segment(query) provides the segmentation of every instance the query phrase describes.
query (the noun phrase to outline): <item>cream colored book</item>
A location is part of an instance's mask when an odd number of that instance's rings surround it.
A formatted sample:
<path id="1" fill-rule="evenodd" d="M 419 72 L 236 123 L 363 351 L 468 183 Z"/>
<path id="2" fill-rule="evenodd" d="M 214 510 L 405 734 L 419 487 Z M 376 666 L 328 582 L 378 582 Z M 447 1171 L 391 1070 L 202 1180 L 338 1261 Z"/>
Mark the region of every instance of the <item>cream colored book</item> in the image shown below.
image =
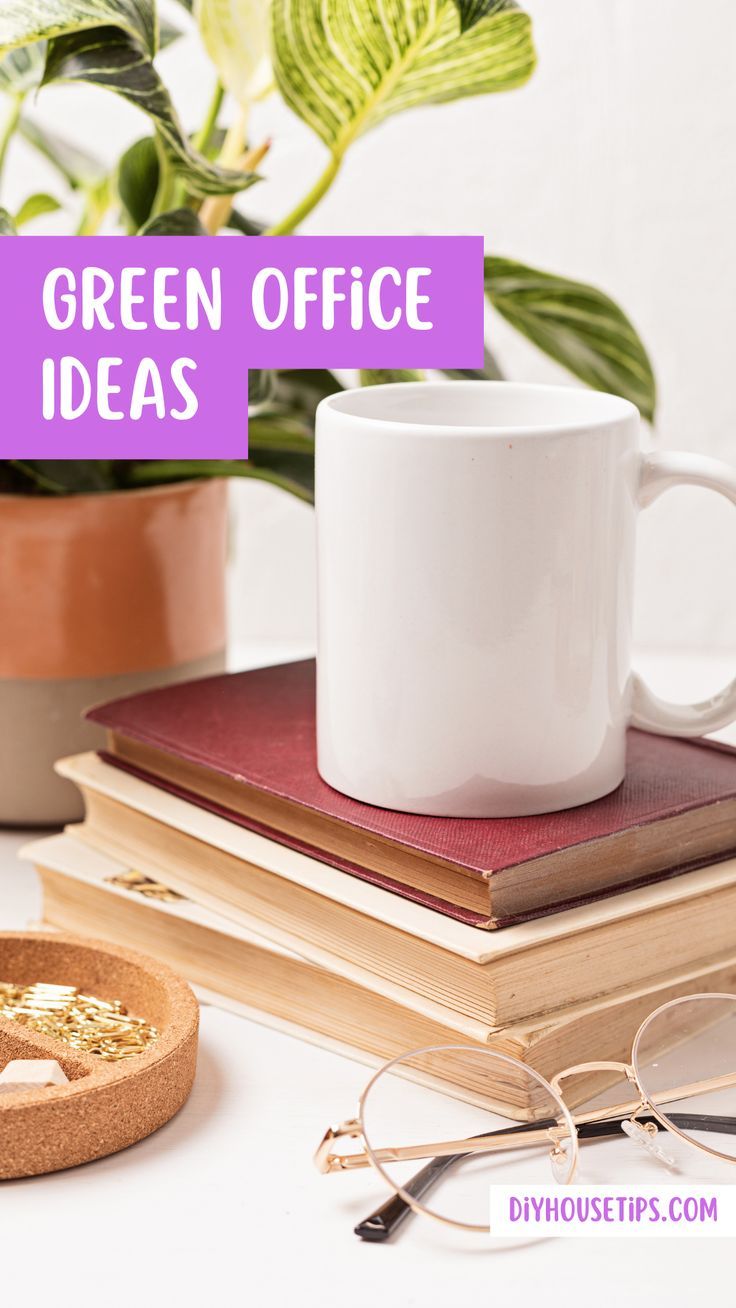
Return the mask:
<path id="1" fill-rule="evenodd" d="M 81 788 L 87 809 L 86 823 L 72 829 L 76 838 L 167 884 L 188 897 L 238 922 L 243 915 L 258 922 L 263 933 L 286 932 L 304 956 L 321 949 L 469 1018 L 494 1028 L 637 985 L 653 984 L 666 973 L 702 967 L 713 957 L 730 952 L 736 944 L 736 859 L 585 906 L 492 933 L 470 927 L 337 870 L 177 798 L 88 754 L 63 761 L 57 769 Z"/>
<path id="2" fill-rule="evenodd" d="M 37 866 L 43 885 L 43 923 L 59 929 L 101 937 L 163 959 L 212 997 L 223 996 L 227 1006 L 245 1006 L 251 1015 L 264 1015 L 293 1034 L 309 1033 L 309 1038 L 339 1050 L 386 1060 L 411 1049 L 440 1044 L 472 1043 L 510 1054 L 549 1077 L 562 1067 L 593 1059 L 627 1058 L 633 1033 L 648 1012 L 675 995 L 703 989 L 732 989 L 736 983 L 736 957 L 713 959 L 707 968 L 662 979 L 656 986 L 631 990 L 624 995 L 578 1006 L 540 1020 L 494 1029 L 462 1017 L 409 991 L 385 983 L 344 960 L 323 955 L 319 964 L 301 957 L 283 936 L 278 942 L 264 938 L 253 923 L 236 923 L 184 898 L 167 898 L 165 887 L 67 836 L 53 836 L 27 845 L 21 856 Z M 581 1077 L 574 1094 L 579 1102 L 601 1087 L 600 1082 Z M 453 1063 L 454 1083 L 460 1090 L 473 1090 L 463 1080 L 466 1069 L 461 1053 Z M 516 1107 L 524 1113 L 524 1077 L 516 1085 Z"/>

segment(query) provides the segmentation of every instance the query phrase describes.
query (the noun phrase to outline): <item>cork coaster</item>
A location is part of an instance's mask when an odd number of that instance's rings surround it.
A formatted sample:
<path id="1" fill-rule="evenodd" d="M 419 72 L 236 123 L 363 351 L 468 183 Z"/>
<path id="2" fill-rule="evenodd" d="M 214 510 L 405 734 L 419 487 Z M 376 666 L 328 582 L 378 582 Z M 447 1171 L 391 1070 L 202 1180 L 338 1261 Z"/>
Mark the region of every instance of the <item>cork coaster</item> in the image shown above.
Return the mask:
<path id="1" fill-rule="evenodd" d="M 59 1170 L 114 1153 L 154 1132 L 176 1113 L 189 1096 L 196 1067 L 198 1028 L 198 1004 L 189 986 L 164 965 L 151 958 L 98 941 L 41 932 L 0 933 L 0 979 L 22 985 L 38 982 L 74 986 L 101 999 L 120 999 L 131 1013 L 156 1025 L 159 1037 L 147 1051 L 117 1062 L 108 1062 L 0 1017 L 0 1067 L 17 1058 L 56 1059 L 70 1083 L 33 1092 L 6 1093 L 0 1100 L 0 1180 L 28 1176 Z"/>

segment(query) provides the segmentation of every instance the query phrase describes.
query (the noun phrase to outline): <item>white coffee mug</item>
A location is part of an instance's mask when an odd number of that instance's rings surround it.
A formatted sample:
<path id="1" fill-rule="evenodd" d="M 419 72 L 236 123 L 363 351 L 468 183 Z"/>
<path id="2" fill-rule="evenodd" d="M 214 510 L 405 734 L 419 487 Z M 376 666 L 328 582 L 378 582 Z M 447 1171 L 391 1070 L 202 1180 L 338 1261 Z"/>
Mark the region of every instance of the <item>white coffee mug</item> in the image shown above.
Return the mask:
<path id="1" fill-rule="evenodd" d="M 673 484 L 711 487 L 736 503 L 736 471 L 713 459 L 682 453 L 641 453 L 639 411 L 621 397 L 575 388 L 472 381 L 386 385 L 346 391 L 323 400 L 317 414 L 317 496 L 319 613 L 318 682 L 318 768 L 329 785 L 366 803 L 421 814 L 486 817 L 528 815 L 587 803 L 615 789 L 624 778 L 626 725 L 664 734 L 696 737 L 736 719 L 736 682 L 707 703 L 683 707 L 662 702 L 631 669 L 633 566 L 637 513 Z"/>

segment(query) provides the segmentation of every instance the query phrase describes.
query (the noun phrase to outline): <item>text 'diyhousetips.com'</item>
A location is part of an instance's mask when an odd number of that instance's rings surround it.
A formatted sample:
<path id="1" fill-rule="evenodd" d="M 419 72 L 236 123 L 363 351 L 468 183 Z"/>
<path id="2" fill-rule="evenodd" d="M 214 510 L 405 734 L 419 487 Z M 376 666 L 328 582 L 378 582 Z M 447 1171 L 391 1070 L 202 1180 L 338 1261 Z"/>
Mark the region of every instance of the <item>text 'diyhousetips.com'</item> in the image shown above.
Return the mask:
<path id="1" fill-rule="evenodd" d="M 685 1237 L 733 1237 L 736 1233 L 736 1187 L 729 1185 L 688 1186 L 616 1185 L 573 1185 L 566 1187 L 551 1184 L 530 1186 L 493 1185 L 490 1192 L 490 1238 L 571 1237 L 614 1238 Z"/>

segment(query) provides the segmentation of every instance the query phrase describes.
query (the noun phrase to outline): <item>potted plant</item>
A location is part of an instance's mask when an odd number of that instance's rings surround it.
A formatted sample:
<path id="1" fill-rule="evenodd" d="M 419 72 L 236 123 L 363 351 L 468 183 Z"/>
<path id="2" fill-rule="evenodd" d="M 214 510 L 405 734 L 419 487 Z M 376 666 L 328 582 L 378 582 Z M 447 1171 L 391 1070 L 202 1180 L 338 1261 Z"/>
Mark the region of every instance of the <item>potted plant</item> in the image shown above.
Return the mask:
<path id="1" fill-rule="evenodd" d="M 115 490 L 102 494 L 91 490 L 89 474 L 76 494 L 0 494 L 0 611 L 3 615 L 3 638 L 0 644 L 0 717 L 4 725 L 0 750 L 0 823 L 62 822 L 74 813 L 74 798 L 52 771 L 53 762 L 66 752 L 98 744 L 94 731 L 82 720 L 83 709 L 102 699 L 168 680 L 211 673 L 223 668 L 226 631 L 224 585 L 226 525 L 226 482 L 218 480 L 186 482 L 134 492 Z"/>
<path id="2" fill-rule="evenodd" d="M 6 1 L 0 12 L 0 95 L 6 106 L 0 134 L 0 181 L 9 146 L 17 133 L 54 167 L 59 183 L 56 193 L 34 192 L 13 215 L 0 208 L 0 235 L 15 236 L 44 214 L 63 207 L 75 215 L 70 229 L 83 236 L 111 226 L 126 233 L 259 236 L 263 231 L 247 214 L 247 192 L 268 164 L 268 142 L 248 141 L 248 109 L 257 98 L 276 93 L 317 133 L 326 148 L 326 167 L 305 196 L 267 230 L 271 234 L 293 233 L 334 183 L 348 148 L 375 124 L 407 107 L 520 88 L 533 73 L 536 59 L 529 16 L 511 0 L 451 0 L 378 8 L 366 0 L 182 0 L 181 24 L 160 23 L 155 0 Z M 224 584 L 227 477 L 262 478 L 309 501 L 313 494 L 313 417 L 319 398 L 340 387 L 332 373 L 289 371 L 251 374 L 248 462 L 0 463 L 0 603 L 4 635 L 0 661 L 0 711 L 5 728 L 0 746 L 0 822 L 60 821 L 76 814 L 76 798 L 51 772 L 52 758 L 94 742 L 79 718 L 85 704 L 131 687 L 205 672 L 222 664 L 225 641 Z M 486 289 L 490 303 L 508 322 L 584 383 L 626 395 L 651 419 L 655 403 L 654 378 L 646 352 L 631 322 L 608 296 L 591 287 L 491 253 L 486 257 Z M 150 130 L 109 170 L 88 151 L 41 127 L 27 107 L 38 88 L 57 81 L 89 83 L 114 92 L 147 113 Z M 157 51 L 196 24 L 214 68 L 210 110 L 192 136 L 185 131 L 156 65 Z M 484 371 L 462 375 L 501 376 L 497 361 L 489 352 Z M 416 374 L 362 374 L 363 383 Z"/>

